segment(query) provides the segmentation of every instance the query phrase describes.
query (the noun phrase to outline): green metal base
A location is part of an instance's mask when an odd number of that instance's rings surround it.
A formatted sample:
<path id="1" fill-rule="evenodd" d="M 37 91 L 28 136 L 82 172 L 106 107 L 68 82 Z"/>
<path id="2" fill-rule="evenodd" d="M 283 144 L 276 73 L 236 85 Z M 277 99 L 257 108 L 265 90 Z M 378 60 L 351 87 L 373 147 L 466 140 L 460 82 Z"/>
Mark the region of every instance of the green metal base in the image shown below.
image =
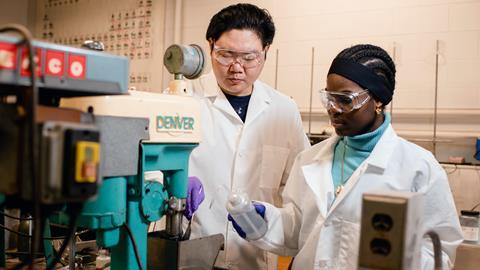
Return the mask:
<path id="1" fill-rule="evenodd" d="M 112 270 L 128 269 L 133 270 L 139 269 L 134 252 L 133 244 L 123 224 L 127 224 L 132 231 L 144 269 L 146 269 L 147 259 L 147 234 L 149 223 L 161 218 L 165 211 L 169 197 L 186 198 L 188 182 L 188 162 L 190 154 L 197 144 L 148 144 L 140 144 L 140 162 L 139 171 L 136 176 L 115 177 L 105 178 L 96 200 L 86 203 L 80 218 L 79 226 L 97 229 L 97 245 L 104 247 L 110 247 L 112 252 L 111 259 Z M 159 171 L 163 171 L 165 191 L 161 192 L 162 188 L 154 188 L 158 192 L 153 192 L 152 183 L 145 182 L 143 174 L 147 171 Z"/>
<path id="2" fill-rule="evenodd" d="M 142 212 L 142 199 L 144 207 L 148 207 L 149 200 L 144 200 L 151 192 L 145 192 L 144 172 L 160 170 L 164 175 L 164 185 L 168 194 L 164 200 L 164 204 L 159 208 L 164 208 L 166 204 L 166 200 L 170 196 L 174 196 L 178 198 L 187 198 L 188 174 L 188 161 L 191 152 L 198 144 L 141 144 L 140 150 L 141 164 L 140 162 L 139 174 L 135 177 L 128 177 L 127 214 L 127 218 L 126 223 L 131 229 L 137 245 L 138 250 L 144 269 L 146 269 L 147 257 L 147 236 L 148 226 L 150 222 Z M 136 261 L 132 242 L 125 229 L 121 229 L 119 243 L 112 247 L 112 270 L 123 269 L 135 270 L 139 269 Z"/>

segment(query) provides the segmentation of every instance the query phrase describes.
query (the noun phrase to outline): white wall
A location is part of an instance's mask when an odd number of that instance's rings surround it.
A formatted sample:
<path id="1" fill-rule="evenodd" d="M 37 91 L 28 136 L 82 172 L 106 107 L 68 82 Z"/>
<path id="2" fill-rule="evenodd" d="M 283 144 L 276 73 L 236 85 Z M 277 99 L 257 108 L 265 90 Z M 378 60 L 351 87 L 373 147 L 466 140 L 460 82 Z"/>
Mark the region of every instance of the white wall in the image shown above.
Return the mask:
<path id="1" fill-rule="evenodd" d="M 0 26 L 13 23 L 20 24 L 27 27 L 31 31 L 33 32 L 35 0 L 0 0 Z"/>
<path id="2" fill-rule="evenodd" d="M 0 0 L 0 25 L 11 23 L 18 23 L 23 25 L 27 25 L 27 12 L 28 0 L 21 0 L 17 1 L 7 0 Z"/>
<path id="3" fill-rule="evenodd" d="M 394 96 L 393 109 L 394 126 L 406 137 L 426 139 L 433 136 L 433 112 L 434 104 L 436 45 L 438 39 L 440 51 L 438 71 L 438 99 L 437 136 L 455 140 L 480 136 L 480 60 L 480 0 L 345 0 L 337 1 L 315 0 L 257 0 L 249 2 L 270 10 L 276 25 L 277 33 L 264 70 L 261 79 L 272 85 L 277 85 L 279 90 L 295 99 L 305 120 L 305 126 L 308 131 L 311 75 L 312 47 L 315 47 L 313 87 L 313 98 L 311 132 L 322 132 L 328 125 L 328 118 L 319 101 L 316 91 L 325 86 L 326 73 L 333 57 L 343 49 L 354 44 L 369 43 L 379 45 L 388 51 L 397 64 L 397 85 Z M 204 35 L 211 16 L 224 7 L 238 1 L 214 0 L 183 0 L 183 43 L 197 43 L 206 46 Z M 277 48 L 279 53 L 278 58 L 278 81 L 275 82 L 275 55 Z M 431 143 L 424 146 L 432 148 Z"/>
<path id="4" fill-rule="evenodd" d="M 396 52 L 395 58 L 398 69 L 398 84 L 395 97 L 395 107 L 408 109 L 433 108 L 435 65 L 435 52 L 436 40 L 440 40 L 441 57 L 440 61 L 439 108 L 480 109 L 480 80 L 478 64 L 480 64 L 480 1 L 442 0 L 366 0 L 362 1 L 352 0 L 335 1 L 309 0 L 286 1 L 259 0 L 250 2 L 268 9 L 273 17 L 278 30 L 271 52 L 272 56 L 275 49 L 279 48 L 279 64 L 278 85 L 280 90 L 294 97 L 302 110 L 308 110 L 311 66 L 311 47 L 316 48 L 314 90 L 324 86 L 325 75 L 332 58 L 342 49 L 356 43 L 371 43 L 382 46 L 392 55 Z M 204 0 L 184 0 L 183 38 L 185 42 L 198 42 L 205 44 L 204 35 L 210 17 L 221 8 L 238 1 Z M 274 85 L 274 56 L 270 57 L 262 78 Z M 320 109 L 319 104 L 315 102 L 315 108 Z"/>
<path id="5" fill-rule="evenodd" d="M 457 210 L 460 215 L 460 210 L 470 210 L 476 205 L 480 203 L 480 166 L 465 166 L 443 165 L 449 179 L 450 187 L 452 191 Z M 480 207 L 477 207 L 477 212 L 480 208 Z"/>

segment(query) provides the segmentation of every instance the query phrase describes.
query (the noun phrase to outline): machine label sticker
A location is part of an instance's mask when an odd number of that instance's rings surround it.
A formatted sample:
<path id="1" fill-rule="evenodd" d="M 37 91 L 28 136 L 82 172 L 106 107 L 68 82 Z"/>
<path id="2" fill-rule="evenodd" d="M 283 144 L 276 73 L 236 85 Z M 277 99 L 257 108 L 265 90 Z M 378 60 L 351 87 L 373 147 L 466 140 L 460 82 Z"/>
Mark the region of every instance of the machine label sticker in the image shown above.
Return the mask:
<path id="1" fill-rule="evenodd" d="M 27 54 L 27 50 L 24 48 L 22 48 L 21 53 L 22 57 L 21 58 L 21 69 L 20 74 L 25 77 L 30 76 L 29 67 L 29 62 Z M 41 72 L 41 49 L 39 48 L 34 48 L 35 54 L 34 53 L 35 71 L 35 75 L 40 78 Z"/>
<path id="2" fill-rule="evenodd" d="M 15 44 L 5 43 L 0 43 L 0 69 L 12 69 L 12 70 L 16 68 L 16 60 L 17 50 Z"/>
<path id="3" fill-rule="evenodd" d="M 47 50 L 46 55 L 46 74 L 52 76 L 62 76 L 64 73 L 64 69 L 65 57 L 64 53 L 57 51 L 55 51 Z"/>
<path id="4" fill-rule="evenodd" d="M 77 79 L 85 79 L 86 71 L 86 57 L 82 55 L 78 55 L 70 54 L 69 57 L 68 74 L 70 78 Z"/>
<path id="5" fill-rule="evenodd" d="M 167 131 L 169 132 L 173 131 L 184 132 L 192 132 L 194 129 L 194 123 L 195 121 L 193 117 L 189 117 L 176 115 L 175 116 L 167 115 L 158 115 L 157 117 L 156 126 L 157 132 Z"/>

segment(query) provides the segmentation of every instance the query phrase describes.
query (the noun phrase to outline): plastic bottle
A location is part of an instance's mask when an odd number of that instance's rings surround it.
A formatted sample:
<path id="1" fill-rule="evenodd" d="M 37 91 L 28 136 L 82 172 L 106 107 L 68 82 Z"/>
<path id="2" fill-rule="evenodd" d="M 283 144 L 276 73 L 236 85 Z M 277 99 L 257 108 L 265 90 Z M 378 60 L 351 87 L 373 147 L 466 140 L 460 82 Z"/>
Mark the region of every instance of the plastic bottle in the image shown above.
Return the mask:
<path id="1" fill-rule="evenodd" d="M 246 239 L 251 240 L 256 240 L 264 236 L 267 231 L 267 223 L 261 215 L 257 213 L 253 204 L 249 199 L 247 194 L 244 192 L 234 192 L 230 194 L 230 195 L 226 206 L 227 210 L 235 221 L 246 234 Z"/>
<path id="2" fill-rule="evenodd" d="M 465 243 L 476 244 L 480 244 L 480 212 L 476 211 L 471 211 L 463 210 L 461 211 L 460 222 L 461 226 L 464 237 L 464 241 Z"/>

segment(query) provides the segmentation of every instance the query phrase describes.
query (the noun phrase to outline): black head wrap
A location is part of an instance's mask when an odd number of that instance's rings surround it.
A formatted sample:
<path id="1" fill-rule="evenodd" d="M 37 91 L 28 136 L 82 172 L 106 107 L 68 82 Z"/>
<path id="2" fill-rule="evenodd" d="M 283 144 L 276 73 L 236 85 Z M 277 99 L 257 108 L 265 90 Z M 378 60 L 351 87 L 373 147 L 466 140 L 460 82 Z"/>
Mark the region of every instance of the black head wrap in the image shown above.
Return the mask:
<path id="1" fill-rule="evenodd" d="M 335 74 L 340 75 L 356 83 L 366 90 L 367 88 L 369 92 L 384 105 L 388 104 L 392 99 L 394 88 L 385 78 L 381 76 L 376 74 L 373 70 L 361 64 L 357 63 L 352 60 L 343 58 L 335 58 L 332 63 L 330 68 L 327 74 Z"/>

